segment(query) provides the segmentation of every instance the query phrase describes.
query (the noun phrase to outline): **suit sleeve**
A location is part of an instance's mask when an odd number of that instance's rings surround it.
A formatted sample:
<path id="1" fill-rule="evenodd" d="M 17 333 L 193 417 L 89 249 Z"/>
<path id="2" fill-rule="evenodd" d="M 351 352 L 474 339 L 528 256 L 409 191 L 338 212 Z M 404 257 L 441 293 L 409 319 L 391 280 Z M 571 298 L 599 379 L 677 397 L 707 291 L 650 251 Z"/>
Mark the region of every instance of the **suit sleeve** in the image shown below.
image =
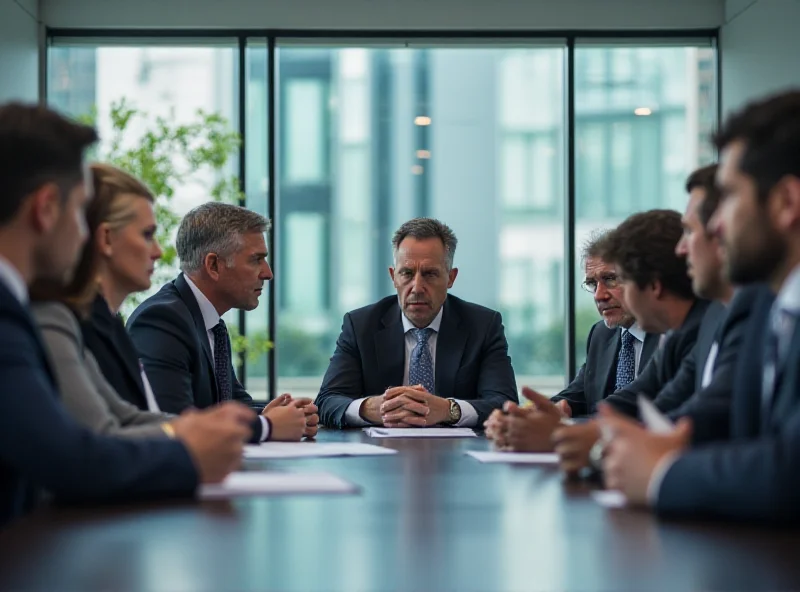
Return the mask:
<path id="1" fill-rule="evenodd" d="M 800 409 L 796 410 L 779 434 L 764 436 L 754 439 L 715 443 L 689 450 L 675 461 L 665 474 L 658 492 L 656 508 L 660 513 L 673 515 L 712 514 L 727 518 L 787 521 L 797 522 L 800 517 L 800 506 L 797 502 L 797 492 L 800 488 Z"/>
<path id="2" fill-rule="evenodd" d="M 0 376 L 3 384 L 15 386 L 0 398 L 0 461 L 40 487 L 50 491 L 58 498 L 74 501 L 91 501 L 191 495 L 197 487 L 198 476 L 186 448 L 179 441 L 164 439 L 132 440 L 97 435 L 74 421 L 64 409 L 41 367 L 36 362 L 36 347 L 30 335 L 20 327 L 11 328 L 6 325 L 0 345 L 0 357 L 3 361 Z"/>
<path id="3" fill-rule="evenodd" d="M 697 366 L 695 356 L 695 352 L 691 351 L 689 355 L 685 356 L 680 363 L 677 374 L 659 391 L 654 401 L 655 406 L 661 411 L 665 413 L 676 409 L 693 396 L 695 390 Z"/>
<path id="4" fill-rule="evenodd" d="M 501 315 L 495 312 L 485 337 L 482 349 L 482 359 L 476 389 L 479 398 L 468 400 L 478 414 L 478 426 L 482 426 L 493 410 L 502 408 L 506 401 L 518 402 L 517 388 L 513 369 L 508 352 L 508 345 L 504 333 Z"/>
<path id="5" fill-rule="evenodd" d="M 365 396 L 361 359 L 358 348 L 355 331 L 349 312 L 344 318 L 341 333 L 337 340 L 336 347 L 325 375 L 316 401 L 319 411 L 321 423 L 326 426 L 341 429 L 346 427 L 345 415 L 347 408 L 354 400 Z"/>
<path id="6" fill-rule="evenodd" d="M 96 433 L 109 435 L 131 437 L 164 437 L 159 423 L 167 420 L 167 416 L 142 411 L 121 399 L 105 379 L 90 352 L 81 352 L 80 345 L 73 334 L 63 327 L 47 323 L 41 323 L 42 335 L 50 354 L 64 406 L 74 419 Z"/>
<path id="7" fill-rule="evenodd" d="M 584 416 L 588 414 L 588 405 L 586 400 L 585 387 L 585 370 L 586 364 L 584 363 L 580 368 L 574 378 L 567 387 L 551 399 L 554 403 L 565 399 L 571 407 L 573 417 Z M 587 354 L 587 360 L 589 355 L 589 347 L 595 328 L 594 324 L 588 333 L 586 346 Z"/>

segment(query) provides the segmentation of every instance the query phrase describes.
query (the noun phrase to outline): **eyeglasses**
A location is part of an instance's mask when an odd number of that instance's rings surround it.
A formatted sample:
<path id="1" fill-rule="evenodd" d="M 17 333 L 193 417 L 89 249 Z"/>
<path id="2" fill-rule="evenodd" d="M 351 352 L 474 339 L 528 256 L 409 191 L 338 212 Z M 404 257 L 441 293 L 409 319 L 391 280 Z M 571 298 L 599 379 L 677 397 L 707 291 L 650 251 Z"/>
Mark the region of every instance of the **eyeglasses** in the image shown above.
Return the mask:
<path id="1" fill-rule="evenodd" d="M 600 281 L 606 289 L 614 289 L 620 285 L 621 281 L 616 275 L 606 275 L 600 277 Z M 596 293 L 598 285 L 598 281 L 594 279 L 584 280 L 581 285 L 584 290 L 592 294 Z"/>

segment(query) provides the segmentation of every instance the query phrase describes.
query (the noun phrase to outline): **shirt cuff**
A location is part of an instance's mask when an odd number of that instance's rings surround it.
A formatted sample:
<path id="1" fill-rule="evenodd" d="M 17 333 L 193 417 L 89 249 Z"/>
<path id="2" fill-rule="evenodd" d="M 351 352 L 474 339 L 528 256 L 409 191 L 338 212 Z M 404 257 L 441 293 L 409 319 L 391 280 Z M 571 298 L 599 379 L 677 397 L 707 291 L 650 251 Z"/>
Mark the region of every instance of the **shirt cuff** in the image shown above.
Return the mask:
<path id="1" fill-rule="evenodd" d="M 271 433 L 271 424 L 270 420 L 266 417 L 260 414 L 259 418 L 262 424 L 262 431 L 261 435 L 260 442 L 263 442 L 268 440 Z"/>
<path id="2" fill-rule="evenodd" d="M 347 426 L 356 427 L 362 427 L 370 425 L 370 423 L 364 420 L 360 415 L 360 410 L 362 403 L 366 400 L 367 396 L 363 398 L 357 399 L 348 405 L 345 415 L 345 422 Z"/>
<path id="3" fill-rule="evenodd" d="M 650 507 L 656 507 L 662 482 L 672 465 L 676 462 L 680 455 L 679 451 L 673 451 L 664 456 L 656 465 L 651 475 L 647 489 L 647 502 Z"/>
<path id="4" fill-rule="evenodd" d="M 475 409 L 469 402 L 463 400 L 453 399 L 459 406 L 461 410 L 461 417 L 454 427 L 475 427 L 478 422 L 478 415 Z"/>

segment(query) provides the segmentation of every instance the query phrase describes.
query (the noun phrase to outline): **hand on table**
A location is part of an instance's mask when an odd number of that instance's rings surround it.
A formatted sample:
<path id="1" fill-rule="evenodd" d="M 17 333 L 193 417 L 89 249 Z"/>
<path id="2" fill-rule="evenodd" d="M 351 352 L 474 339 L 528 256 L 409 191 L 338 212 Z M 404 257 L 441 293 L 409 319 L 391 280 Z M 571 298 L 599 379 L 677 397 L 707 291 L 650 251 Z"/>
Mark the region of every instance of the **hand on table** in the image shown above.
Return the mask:
<path id="1" fill-rule="evenodd" d="M 690 445 L 692 428 L 691 421 L 685 417 L 679 420 L 674 431 L 668 434 L 653 434 L 634 421 L 616 412 L 607 405 L 602 405 L 600 409 L 600 425 L 604 435 L 609 440 L 604 449 L 603 467 L 606 488 L 622 490 L 629 503 L 637 505 L 648 505 L 648 488 L 654 472 L 659 463 L 679 454 Z"/>

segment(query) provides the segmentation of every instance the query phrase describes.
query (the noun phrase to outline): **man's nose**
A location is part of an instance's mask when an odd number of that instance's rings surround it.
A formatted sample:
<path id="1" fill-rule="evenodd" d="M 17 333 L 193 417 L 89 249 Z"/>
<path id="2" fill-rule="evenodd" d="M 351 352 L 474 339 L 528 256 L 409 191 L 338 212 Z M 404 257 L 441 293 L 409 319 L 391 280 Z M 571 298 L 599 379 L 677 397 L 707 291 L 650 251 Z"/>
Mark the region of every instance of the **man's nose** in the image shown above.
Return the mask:
<path id="1" fill-rule="evenodd" d="M 274 276 L 271 267 L 267 261 L 265 260 L 263 264 L 259 278 L 264 281 L 271 281 Z"/>

